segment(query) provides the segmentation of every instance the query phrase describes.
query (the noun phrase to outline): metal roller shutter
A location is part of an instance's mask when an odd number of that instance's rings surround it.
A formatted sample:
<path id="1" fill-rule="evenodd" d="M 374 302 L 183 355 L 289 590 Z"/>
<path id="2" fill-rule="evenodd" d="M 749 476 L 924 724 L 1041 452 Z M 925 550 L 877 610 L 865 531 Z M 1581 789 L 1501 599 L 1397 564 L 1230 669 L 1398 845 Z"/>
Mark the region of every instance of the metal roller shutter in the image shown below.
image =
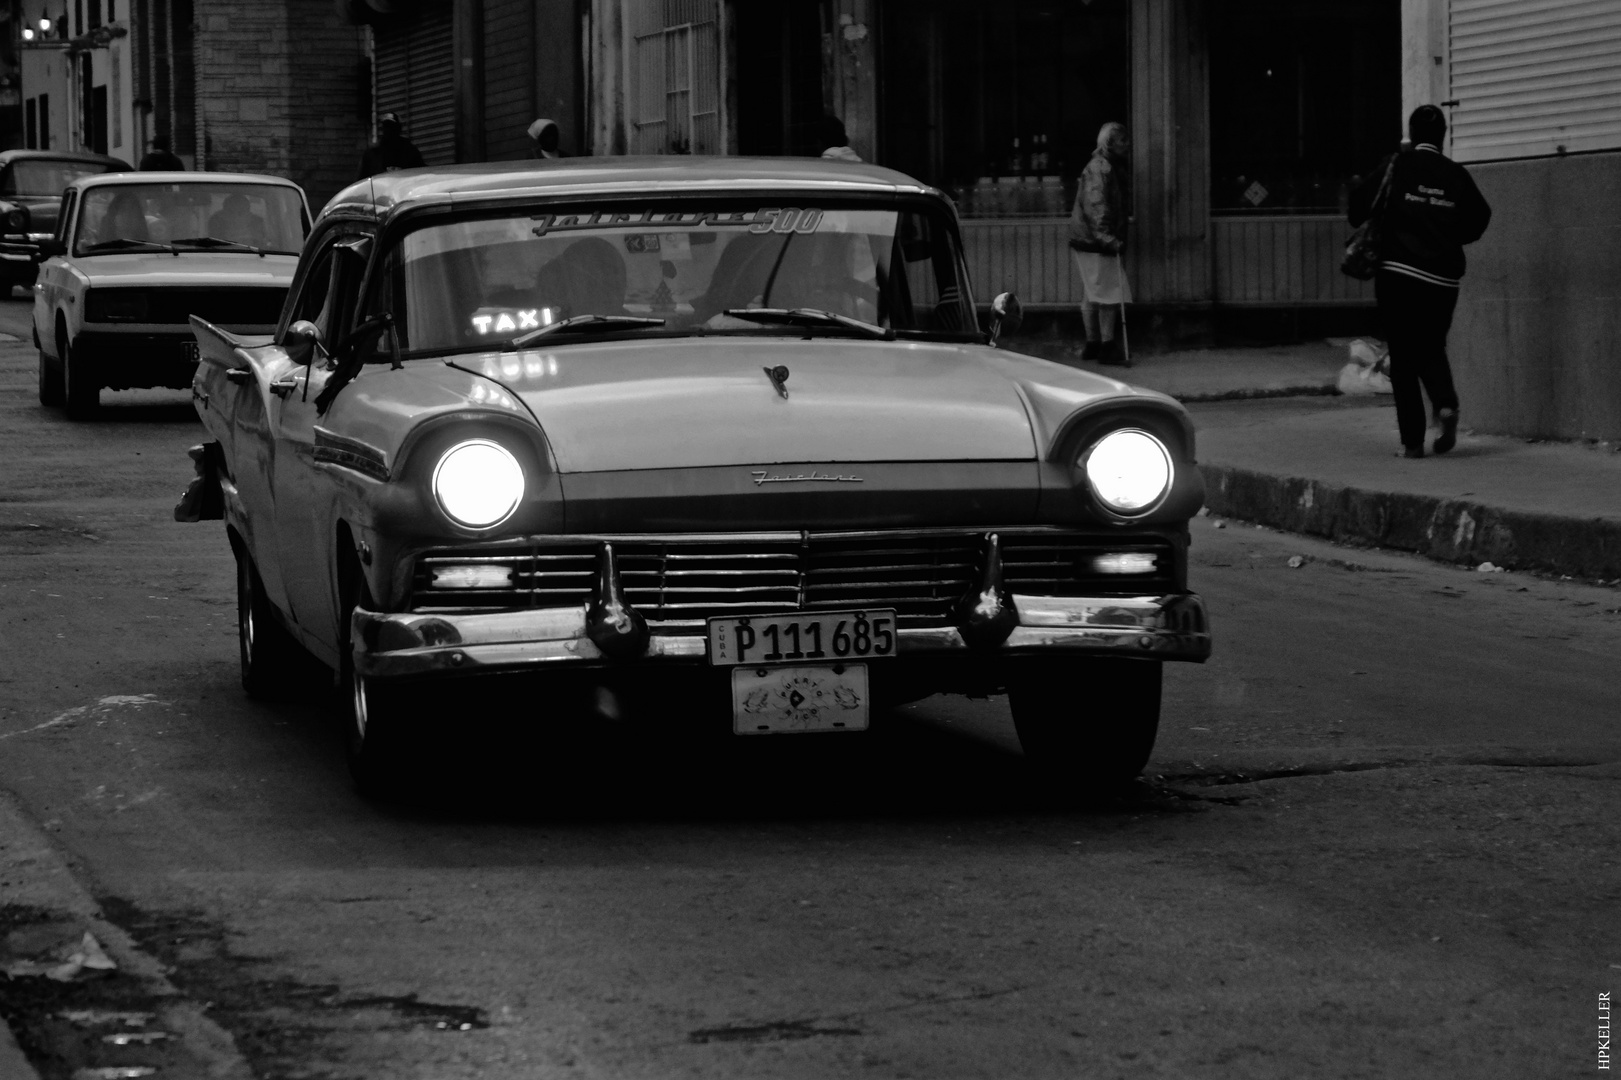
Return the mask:
<path id="1" fill-rule="evenodd" d="M 378 114 L 392 110 L 403 117 L 406 136 L 413 142 L 429 165 L 448 164 L 455 161 L 455 115 L 452 11 L 449 3 L 427 6 L 408 21 L 378 26 L 375 36 L 376 107 Z"/>
<path id="2" fill-rule="evenodd" d="M 1449 60 L 1451 97 L 1456 103 L 1451 116 L 1452 156 L 1461 161 L 1480 161 L 1621 148 L 1621 3 L 1616 0 L 1449 0 Z"/>

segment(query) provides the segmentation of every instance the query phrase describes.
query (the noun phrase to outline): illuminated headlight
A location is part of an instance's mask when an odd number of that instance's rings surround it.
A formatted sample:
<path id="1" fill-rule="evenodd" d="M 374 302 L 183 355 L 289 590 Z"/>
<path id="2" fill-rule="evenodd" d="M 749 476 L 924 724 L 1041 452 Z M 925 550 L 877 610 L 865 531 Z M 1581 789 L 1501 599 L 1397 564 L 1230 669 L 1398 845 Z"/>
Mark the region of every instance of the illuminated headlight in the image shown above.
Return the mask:
<path id="1" fill-rule="evenodd" d="M 432 567 L 432 587 L 447 589 L 504 589 L 510 587 L 512 580 L 512 568 L 505 565 L 451 565 Z"/>
<path id="2" fill-rule="evenodd" d="M 1084 456 L 1082 463 L 1087 481 L 1095 497 L 1108 509 L 1123 515 L 1135 515 L 1146 511 L 1159 502 L 1171 485 L 1173 468 L 1170 456 L 1163 443 L 1152 435 L 1139 429 L 1121 429 L 1110 433 L 1097 441 Z"/>
<path id="3" fill-rule="evenodd" d="M 442 455 L 433 472 L 433 491 L 441 509 L 452 521 L 471 529 L 490 529 L 505 521 L 516 509 L 524 494 L 525 480 L 522 468 L 512 453 L 498 443 L 485 439 L 474 439 L 455 444 Z"/>

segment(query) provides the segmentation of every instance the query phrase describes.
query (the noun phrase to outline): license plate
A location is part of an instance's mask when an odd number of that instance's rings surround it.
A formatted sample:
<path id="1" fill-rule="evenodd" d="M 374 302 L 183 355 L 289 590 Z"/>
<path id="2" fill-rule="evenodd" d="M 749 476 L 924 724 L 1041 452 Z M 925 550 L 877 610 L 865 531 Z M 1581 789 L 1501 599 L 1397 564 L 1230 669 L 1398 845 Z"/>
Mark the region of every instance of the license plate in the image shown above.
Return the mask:
<path id="1" fill-rule="evenodd" d="M 804 666 L 738 667 L 732 670 L 734 733 L 741 735 L 808 732 L 859 731 L 868 729 L 869 717 L 867 666 L 863 663 Z"/>
<path id="2" fill-rule="evenodd" d="M 892 609 L 779 616 L 761 616 L 741 618 L 716 618 L 708 620 L 710 664 L 724 666 L 887 658 L 896 654 L 896 612 Z"/>
<path id="3" fill-rule="evenodd" d="M 180 343 L 181 360 L 188 362 L 198 362 L 199 358 L 199 350 L 197 342 L 193 341 L 184 341 Z"/>

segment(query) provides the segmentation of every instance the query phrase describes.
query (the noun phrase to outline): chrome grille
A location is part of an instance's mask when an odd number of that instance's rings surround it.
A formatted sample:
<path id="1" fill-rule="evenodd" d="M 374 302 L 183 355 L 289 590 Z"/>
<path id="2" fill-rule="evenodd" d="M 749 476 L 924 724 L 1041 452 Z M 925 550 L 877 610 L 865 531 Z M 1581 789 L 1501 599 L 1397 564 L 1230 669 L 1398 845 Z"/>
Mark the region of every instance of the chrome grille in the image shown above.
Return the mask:
<path id="1" fill-rule="evenodd" d="M 417 559 L 410 607 L 416 611 L 575 606 L 590 601 L 600 539 L 612 540 L 627 600 L 652 620 L 695 620 L 731 613 L 879 607 L 895 607 L 904 626 L 944 623 L 953 604 L 979 580 L 984 532 L 953 530 L 915 533 L 673 537 L 549 537 L 427 552 Z M 1002 539 L 1004 581 L 1010 592 L 1040 595 L 1141 595 L 1172 589 L 1174 572 L 1171 545 L 1154 537 L 1122 543 L 1120 537 L 1053 530 L 997 531 Z M 499 564 L 513 568 L 510 587 L 495 589 L 449 589 L 432 587 L 435 567 Z M 1091 558 L 1103 552 L 1145 552 L 1157 557 L 1153 573 L 1126 575 L 1098 574 L 1091 569 Z"/>

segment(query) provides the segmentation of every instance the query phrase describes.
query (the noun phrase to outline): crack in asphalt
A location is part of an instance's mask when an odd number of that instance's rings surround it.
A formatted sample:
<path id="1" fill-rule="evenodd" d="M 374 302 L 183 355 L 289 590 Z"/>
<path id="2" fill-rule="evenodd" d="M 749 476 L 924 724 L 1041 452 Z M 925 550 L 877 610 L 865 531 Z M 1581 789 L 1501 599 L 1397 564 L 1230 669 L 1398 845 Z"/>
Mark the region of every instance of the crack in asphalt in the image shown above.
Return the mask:
<path id="1" fill-rule="evenodd" d="M 784 1041 L 824 1036 L 858 1036 L 866 1033 L 859 1027 L 818 1026 L 835 1022 L 847 1023 L 856 1018 L 902 1012 L 931 1005 L 990 1000 L 1029 989 L 1030 985 L 1018 985 L 996 990 L 982 990 L 959 994 L 941 994 L 927 995 L 907 1002 L 804 1019 L 771 1021 L 761 1023 L 724 1025 L 694 1030 L 688 1034 L 688 1043 Z"/>

